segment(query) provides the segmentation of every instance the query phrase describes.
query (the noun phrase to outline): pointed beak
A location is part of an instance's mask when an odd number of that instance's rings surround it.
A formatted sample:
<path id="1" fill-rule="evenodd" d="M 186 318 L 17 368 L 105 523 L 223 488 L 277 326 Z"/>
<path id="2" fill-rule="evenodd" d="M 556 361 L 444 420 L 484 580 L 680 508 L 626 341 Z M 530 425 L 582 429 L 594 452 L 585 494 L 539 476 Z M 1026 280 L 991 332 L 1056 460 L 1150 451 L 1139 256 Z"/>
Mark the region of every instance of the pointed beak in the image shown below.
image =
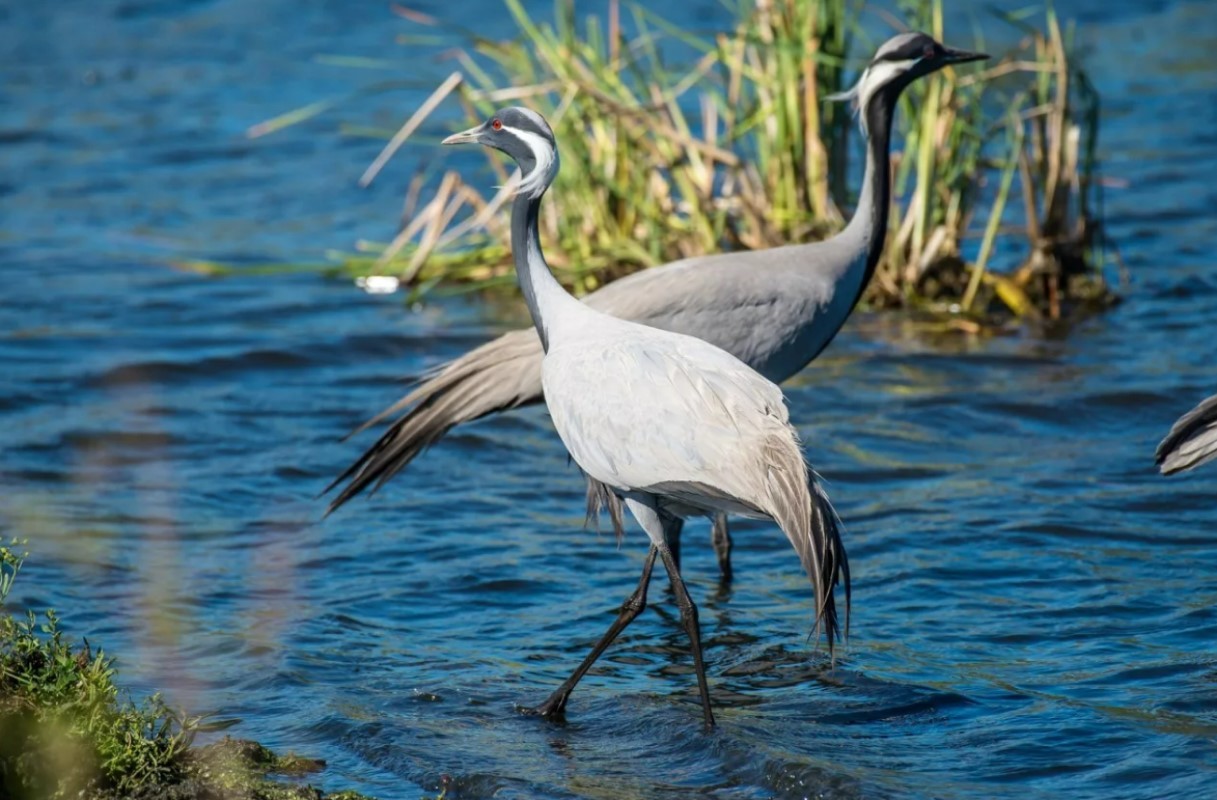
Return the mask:
<path id="1" fill-rule="evenodd" d="M 475 127 L 449 136 L 441 141 L 443 145 L 449 145 L 473 143 L 477 143 L 483 130 L 483 124 Z"/>
<path id="2" fill-rule="evenodd" d="M 943 61 L 947 64 L 957 64 L 990 59 L 988 54 L 944 47 L 944 54 Z"/>

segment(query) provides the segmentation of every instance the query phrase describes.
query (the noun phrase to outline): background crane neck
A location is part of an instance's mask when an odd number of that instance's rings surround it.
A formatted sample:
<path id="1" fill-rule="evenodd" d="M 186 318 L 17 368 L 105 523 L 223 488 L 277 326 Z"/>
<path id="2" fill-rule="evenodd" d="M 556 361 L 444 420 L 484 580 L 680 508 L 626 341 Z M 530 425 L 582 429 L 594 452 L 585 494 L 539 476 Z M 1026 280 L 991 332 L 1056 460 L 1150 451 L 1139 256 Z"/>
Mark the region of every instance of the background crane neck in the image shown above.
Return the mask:
<path id="1" fill-rule="evenodd" d="M 899 95 L 899 89 L 877 91 L 862 112 L 865 116 L 867 149 L 866 162 L 861 193 L 855 212 L 842 235 L 859 240 L 859 244 L 865 251 L 864 274 L 859 286 L 855 304 L 870 281 L 882 256 L 888 225 L 891 200 L 890 151 L 891 127 L 895 105 Z"/>

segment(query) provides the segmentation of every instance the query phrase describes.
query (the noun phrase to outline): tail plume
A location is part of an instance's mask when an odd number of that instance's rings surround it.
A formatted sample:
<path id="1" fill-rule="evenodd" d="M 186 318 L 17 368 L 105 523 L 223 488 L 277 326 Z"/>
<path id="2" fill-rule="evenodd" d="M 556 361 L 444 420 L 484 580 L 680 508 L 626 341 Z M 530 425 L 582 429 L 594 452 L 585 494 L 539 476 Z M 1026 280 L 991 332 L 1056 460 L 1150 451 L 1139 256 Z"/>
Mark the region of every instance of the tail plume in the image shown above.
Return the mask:
<path id="1" fill-rule="evenodd" d="M 598 529 L 599 514 L 603 510 L 607 510 L 616 540 L 619 547 L 624 537 L 624 524 L 623 505 L 621 499 L 606 485 L 587 476 L 587 486 L 585 527 L 595 524 Z"/>
<path id="2" fill-rule="evenodd" d="M 809 483 L 811 498 L 810 530 L 815 547 L 820 553 L 820 568 L 818 584 L 825 587 L 825 599 L 823 607 L 819 609 L 816 634 L 822 619 L 831 654 L 835 641 L 842 639 L 842 631 L 838 618 L 835 600 L 835 586 L 843 585 L 845 604 L 845 619 L 843 638 L 848 639 L 852 607 L 852 589 L 848 558 L 841 536 L 842 523 L 817 477 L 812 473 Z"/>
<path id="3" fill-rule="evenodd" d="M 791 463 L 784 469 L 777 467 L 778 462 L 770 459 L 769 484 L 769 498 L 771 514 L 793 545 L 811 582 L 816 600 L 816 616 L 813 634 L 818 639 L 822 629 L 826 636 L 829 653 L 833 654 L 836 643 L 843 638 L 835 597 L 835 587 L 843 583 L 845 598 L 845 619 L 844 636 L 848 636 L 852 601 L 852 593 L 847 554 L 841 538 L 841 522 L 818 478 L 801 460 L 800 454 L 798 464 Z"/>

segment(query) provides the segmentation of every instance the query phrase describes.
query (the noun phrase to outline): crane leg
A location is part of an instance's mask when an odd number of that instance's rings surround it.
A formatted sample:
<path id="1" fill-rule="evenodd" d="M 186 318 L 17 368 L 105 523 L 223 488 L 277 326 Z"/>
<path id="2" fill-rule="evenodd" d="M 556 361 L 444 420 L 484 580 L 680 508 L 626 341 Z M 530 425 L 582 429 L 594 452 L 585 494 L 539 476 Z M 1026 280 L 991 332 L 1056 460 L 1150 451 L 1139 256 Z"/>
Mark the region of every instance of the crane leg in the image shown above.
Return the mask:
<path id="1" fill-rule="evenodd" d="M 664 540 L 676 564 L 678 570 L 680 565 L 681 543 L 681 536 L 684 522 L 683 518 L 667 516 L 662 516 L 663 534 Z"/>
<path id="2" fill-rule="evenodd" d="M 725 584 L 731 584 L 733 573 L 730 559 L 733 546 L 730 534 L 726 515 L 721 513 L 714 516 L 711 538 L 720 570 L 721 581 Z M 670 517 L 662 516 L 664 537 L 679 571 L 681 563 L 681 536 L 684 520 L 677 517 Z"/>
<path id="3" fill-rule="evenodd" d="M 660 552 L 672 586 L 681 615 L 682 623 L 690 640 L 701 703 L 706 727 L 711 729 L 716 724 L 711 707 L 701 645 L 698 612 L 688 593 L 675 561 L 667 547 L 661 547 Z"/>
<path id="4" fill-rule="evenodd" d="M 723 583 L 730 583 L 733 576 L 730 558 L 733 545 L 730 535 L 726 514 L 718 513 L 713 516 L 712 542 L 717 558 Z"/>
<path id="5" fill-rule="evenodd" d="M 526 711 L 549 719 L 562 716 L 570 694 L 576 685 L 605 650 L 614 640 L 646 607 L 647 592 L 658 549 L 653 545 L 650 549 L 645 561 L 641 578 L 637 588 L 621 607 L 617 618 L 597 643 L 591 652 L 564 683 L 540 705 Z"/>

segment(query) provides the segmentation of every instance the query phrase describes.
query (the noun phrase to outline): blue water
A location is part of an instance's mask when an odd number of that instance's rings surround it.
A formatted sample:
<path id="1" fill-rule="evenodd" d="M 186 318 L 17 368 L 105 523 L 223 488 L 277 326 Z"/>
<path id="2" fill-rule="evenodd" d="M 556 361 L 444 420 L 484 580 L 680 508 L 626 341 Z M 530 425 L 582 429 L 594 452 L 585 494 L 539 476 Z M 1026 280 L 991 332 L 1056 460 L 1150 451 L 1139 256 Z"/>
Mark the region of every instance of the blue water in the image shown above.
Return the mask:
<path id="1" fill-rule="evenodd" d="M 719 729 L 702 732 L 685 638 L 660 580 L 651 606 L 573 695 L 565 726 L 520 716 L 514 706 L 539 702 L 579 660 L 635 584 L 646 544 L 635 529 L 623 544 L 580 528 L 583 488 L 540 408 L 488 420 L 452 435 L 383 491 L 323 521 L 316 492 L 370 440 L 340 443 L 339 436 L 399 395 L 401 380 L 523 321 L 518 303 L 443 298 L 415 308 L 316 276 L 206 278 L 166 265 L 188 259 L 303 260 L 395 233 L 403 189 L 419 163 L 434 171 L 453 163 L 428 130 L 366 191 L 355 182 L 383 142 L 343 131 L 343 124 L 395 128 L 454 65 L 438 56 L 451 42 L 400 46 L 395 35 L 420 32 L 376 2 L 115 0 L 27 3 L 0 0 L 0 483 L 0 535 L 28 536 L 33 554 L 9 605 L 60 609 L 70 631 L 119 654 L 123 678 L 136 695 L 159 689 L 173 704 L 216 713 L 232 733 L 328 760 L 321 784 L 398 799 L 434 795 L 447 773 L 454 797 L 545 798 L 1050 797 L 1217 797 L 1217 548 L 1217 470 L 1164 480 L 1152 468 L 1152 448 L 1177 415 L 1213 390 L 1217 295 L 1211 252 L 1217 237 L 1217 22 L 1207 2 L 1060 0 L 1103 96 L 1109 229 L 1133 276 L 1123 305 L 1062 337 L 927 338 L 898 315 L 857 315 L 825 355 L 787 387 L 792 412 L 844 518 L 856 584 L 852 640 L 833 669 L 807 639 L 812 599 L 783 538 L 771 525 L 738 522 L 735 584 L 720 587 L 704 523 L 687 528 L 684 570 L 701 617 Z M 247 126 L 319 98 L 340 98 L 380 80 L 396 84 L 273 137 L 246 139 Z M 499 37 L 513 29 L 497 0 L 459 0 L 417 7 Z M 709 28 L 726 19 L 718 5 L 702 2 L 681 13 Z M 335 67 L 324 55 L 384 58 L 382 71 Z"/>

